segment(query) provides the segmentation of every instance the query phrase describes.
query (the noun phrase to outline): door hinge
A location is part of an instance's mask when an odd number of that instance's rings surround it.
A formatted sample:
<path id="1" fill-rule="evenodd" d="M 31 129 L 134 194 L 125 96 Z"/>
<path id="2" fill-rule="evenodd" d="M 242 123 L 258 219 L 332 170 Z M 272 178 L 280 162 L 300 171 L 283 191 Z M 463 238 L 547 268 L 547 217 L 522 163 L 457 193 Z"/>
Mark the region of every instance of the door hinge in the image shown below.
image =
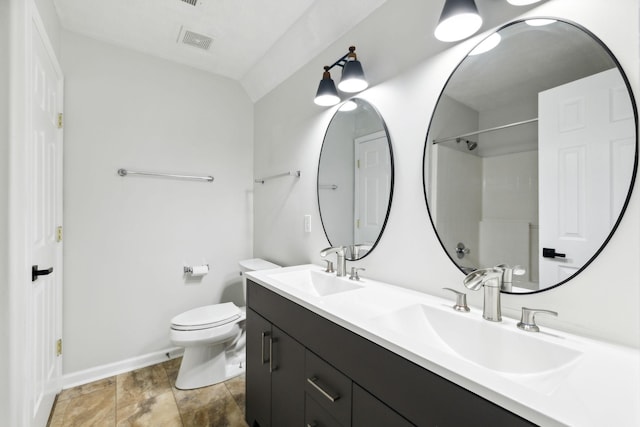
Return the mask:
<path id="1" fill-rule="evenodd" d="M 359 170 L 360 166 L 360 159 L 358 159 L 357 162 L 357 167 Z"/>
<path id="2" fill-rule="evenodd" d="M 63 113 L 58 113 L 57 122 L 57 126 L 59 129 L 63 128 Z"/>
<path id="3" fill-rule="evenodd" d="M 357 219 L 356 222 L 356 228 L 360 228 L 360 219 Z"/>
<path id="4" fill-rule="evenodd" d="M 56 230 L 56 241 L 58 242 L 62 242 L 63 238 L 63 228 L 62 226 L 58 226 Z"/>
<path id="5" fill-rule="evenodd" d="M 62 354 L 62 339 L 58 339 L 56 343 L 56 356 L 61 356 Z"/>

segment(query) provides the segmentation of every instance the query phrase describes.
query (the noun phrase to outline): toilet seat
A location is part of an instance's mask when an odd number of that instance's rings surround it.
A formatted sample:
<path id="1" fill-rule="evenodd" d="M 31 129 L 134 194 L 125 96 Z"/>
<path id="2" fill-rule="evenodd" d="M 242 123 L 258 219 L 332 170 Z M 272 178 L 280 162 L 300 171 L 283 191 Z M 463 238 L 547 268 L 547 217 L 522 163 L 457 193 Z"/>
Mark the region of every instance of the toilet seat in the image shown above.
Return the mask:
<path id="1" fill-rule="evenodd" d="M 193 309 L 176 316 L 171 320 L 171 329 L 182 331 L 192 331 L 212 328 L 234 322 L 241 317 L 242 312 L 233 302 L 224 303 L 205 306 Z"/>

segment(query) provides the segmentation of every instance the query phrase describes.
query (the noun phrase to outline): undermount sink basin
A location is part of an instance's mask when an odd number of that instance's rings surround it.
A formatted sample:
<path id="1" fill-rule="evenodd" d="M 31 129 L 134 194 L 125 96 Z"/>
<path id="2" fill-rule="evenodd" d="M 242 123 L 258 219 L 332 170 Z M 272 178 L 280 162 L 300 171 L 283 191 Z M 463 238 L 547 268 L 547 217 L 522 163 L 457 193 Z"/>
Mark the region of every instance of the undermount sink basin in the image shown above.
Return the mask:
<path id="1" fill-rule="evenodd" d="M 562 345 L 561 343 L 554 343 L 538 338 L 535 334 L 518 330 L 513 325 L 513 330 L 507 329 L 507 325 L 491 322 L 465 314 L 424 305 L 417 304 L 371 319 L 376 326 L 404 335 L 411 333 L 411 338 L 421 345 L 438 346 L 443 344 L 452 352 L 467 360 L 495 371 L 508 374 L 537 374 L 557 369 L 569 364 L 580 356 L 580 352 Z"/>
<path id="2" fill-rule="evenodd" d="M 311 270 L 302 270 L 270 274 L 271 278 L 284 285 L 314 296 L 326 296 L 349 291 L 361 288 L 361 286 L 343 279 L 340 279 L 333 275 L 319 271 Z"/>

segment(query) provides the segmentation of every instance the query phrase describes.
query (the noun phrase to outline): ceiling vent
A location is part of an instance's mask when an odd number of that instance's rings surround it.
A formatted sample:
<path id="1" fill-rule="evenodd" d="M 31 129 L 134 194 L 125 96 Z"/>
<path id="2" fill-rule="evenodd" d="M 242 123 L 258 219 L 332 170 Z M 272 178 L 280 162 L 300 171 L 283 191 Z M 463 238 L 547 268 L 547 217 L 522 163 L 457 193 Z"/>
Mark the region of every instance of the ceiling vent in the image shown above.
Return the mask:
<path id="1" fill-rule="evenodd" d="M 196 47 L 205 50 L 209 50 L 211 44 L 213 40 L 211 37 L 201 34 L 196 33 L 188 30 L 184 30 L 184 32 L 181 38 L 182 39 L 182 43 Z"/>
<path id="2" fill-rule="evenodd" d="M 199 0 L 180 0 L 183 2 L 192 6 L 196 6 L 198 1 Z"/>

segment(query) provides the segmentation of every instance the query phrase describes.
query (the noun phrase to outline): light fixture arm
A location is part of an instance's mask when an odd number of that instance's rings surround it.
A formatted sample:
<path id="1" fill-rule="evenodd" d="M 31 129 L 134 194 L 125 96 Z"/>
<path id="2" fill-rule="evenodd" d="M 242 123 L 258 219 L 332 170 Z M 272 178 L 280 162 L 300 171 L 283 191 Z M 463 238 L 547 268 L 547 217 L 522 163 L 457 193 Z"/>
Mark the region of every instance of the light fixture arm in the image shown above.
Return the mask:
<path id="1" fill-rule="evenodd" d="M 349 52 L 344 55 L 330 66 L 325 66 L 324 68 L 327 73 L 329 71 L 336 66 L 341 66 L 343 69 L 349 58 L 357 59 L 357 57 L 355 51 L 355 46 L 350 46 L 349 48 Z"/>

